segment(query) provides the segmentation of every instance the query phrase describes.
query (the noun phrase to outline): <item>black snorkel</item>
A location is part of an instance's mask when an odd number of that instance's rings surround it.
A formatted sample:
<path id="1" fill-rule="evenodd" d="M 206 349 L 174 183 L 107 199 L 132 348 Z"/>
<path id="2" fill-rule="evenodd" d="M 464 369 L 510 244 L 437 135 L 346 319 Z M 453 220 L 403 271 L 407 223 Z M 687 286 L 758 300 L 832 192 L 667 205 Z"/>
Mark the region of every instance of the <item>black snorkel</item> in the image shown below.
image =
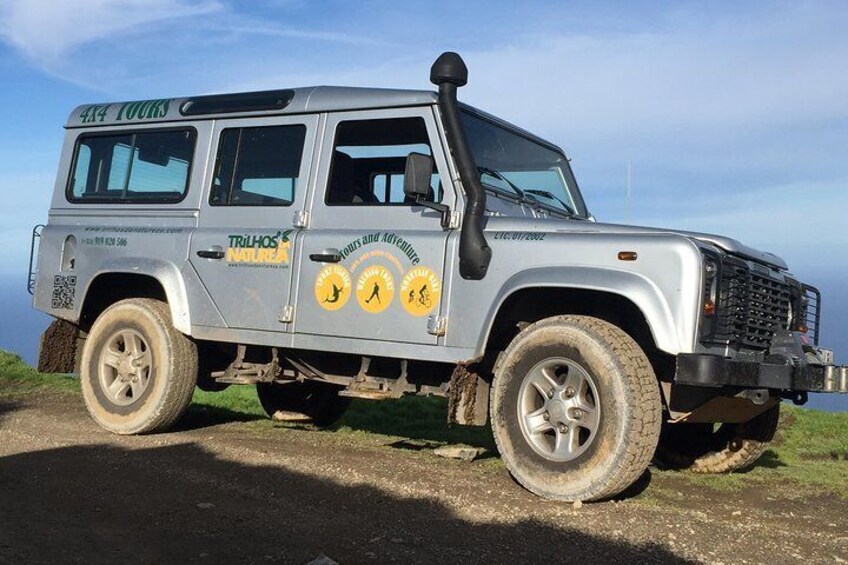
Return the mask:
<path id="1" fill-rule="evenodd" d="M 485 277 L 491 258 L 492 252 L 486 241 L 483 231 L 484 216 L 486 205 L 486 195 L 480 179 L 473 155 L 470 151 L 460 117 L 457 96 L 457 88 L 467 84 L 468 72 L 465 63 L 456 52 L 444 52 L 431 66 L 430 81 L 439 87 L 439 98 L 438 102 L 452 155 L 456 164 L 467 198 L 459 242 L 459 267 L 461 278 L 471 280 L 479 280 Z"/>

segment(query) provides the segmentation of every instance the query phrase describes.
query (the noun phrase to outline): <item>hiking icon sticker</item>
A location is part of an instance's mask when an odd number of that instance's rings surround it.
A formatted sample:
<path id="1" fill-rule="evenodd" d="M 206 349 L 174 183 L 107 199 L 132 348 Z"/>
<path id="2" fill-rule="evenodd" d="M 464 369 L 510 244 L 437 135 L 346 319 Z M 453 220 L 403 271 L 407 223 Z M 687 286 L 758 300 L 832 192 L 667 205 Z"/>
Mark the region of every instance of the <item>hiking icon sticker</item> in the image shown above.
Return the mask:
<path id="1" fill-rule="evenodd" d="M 382 312 L 390 305 L 394 297 L 395 291 L 394 279 L 390 271 L 382 265 L 373 265 L 366 268 L 357 279 L 356 290 L 356 295 L 359 305 L 367 312 L 374 314 Z"/>
<path id="2" fill-rule="evenodd" d="M 425 267 L 413 267 L 403 277 L 400 289 L 400 301 L 407 312 L 415 316 L 422 316 L 431 312 L 440 302 L 441 282 L 438 276 L 431 270 Z"/>
<path id="3" fill-rule="evenodd" d="M 350 297 L 352 286 L 352 280 L 349 272 L 343 266 L 337 265 L 327 265 L 319 273 L 315 285 L 315 297 L 321 307 L 327 310 L 333 311 L 341 309 L 347 302 Z"/>

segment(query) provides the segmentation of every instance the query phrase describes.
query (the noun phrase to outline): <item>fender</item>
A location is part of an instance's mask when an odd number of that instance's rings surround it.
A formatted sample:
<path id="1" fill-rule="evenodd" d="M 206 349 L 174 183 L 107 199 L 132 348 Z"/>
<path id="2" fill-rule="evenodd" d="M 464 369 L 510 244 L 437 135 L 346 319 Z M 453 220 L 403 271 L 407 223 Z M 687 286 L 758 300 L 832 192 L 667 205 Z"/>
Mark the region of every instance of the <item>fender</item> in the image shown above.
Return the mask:
<path id="1" fill-rule="evenodd" d="M 505 301 L 513 294 L 523 289 L 534 288 L 555 288 L 589 290 L 619 295 L 631 301 L 642 313 L 658 348 L 672 354 L 691 351 L 696 322 L 694 313 L 697 307 L 687 308 L 679 294 L 672 300 L 651 280 L 637 273 L 606 268 L 578 266 L 557 266 L 529 269 L 515 274 L 503 284 L 485 318 L 484 329 L 476 348 L 481 355 L 484 351 L 496 317 Z M 692 312 L 686 317 L 686 311 Z"/>
<path id="2" fill-rule="evenodd" d="M 161 260 L 137 257 L 116 257 L 105 261 L 99 265 L 87 282 L 83 302 L 87 297 L 92 282 L 100 275 L 117 273 L 143 275 L 149 276 L 157 280 L 164 290 L 170 308 L 173 326 L 179 331 L 187 335 L 191 335 L 191 326 L 190 313 L 186 289 L 180 270 L 175 264 Z M 81 314 L 77 312 L 77 318 Z"/>

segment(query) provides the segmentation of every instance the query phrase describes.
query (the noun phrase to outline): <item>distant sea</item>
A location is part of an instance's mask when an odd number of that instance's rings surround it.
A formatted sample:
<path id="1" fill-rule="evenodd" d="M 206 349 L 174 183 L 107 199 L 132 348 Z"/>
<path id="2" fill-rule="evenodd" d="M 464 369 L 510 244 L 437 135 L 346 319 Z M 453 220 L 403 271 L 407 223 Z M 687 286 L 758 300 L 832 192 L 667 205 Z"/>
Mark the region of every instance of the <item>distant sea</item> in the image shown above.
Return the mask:
<path id="1" fill-rule="evenodd" d="M 52 319 L 48 316 L 32 309 L 31 298 L 26 289 L 26 276 L 23 271 L 19 277 L 7 277 L 0 279 L 0 348 L 19 354 L 28 364 L 35 365 L 37 360 L 40 336 Z M 832 285 L 820 279 L 817 281 L 824 296 L 823 344 L 834 349 L 837 363 L 848 363 L 848 302 L 848 293 L 840 294 L 841 289 L 839 283 L 835 281 Z M 848 395 L 820 394 L 811 394 L 806 407 L 829 411 L 848 411 Z"/>

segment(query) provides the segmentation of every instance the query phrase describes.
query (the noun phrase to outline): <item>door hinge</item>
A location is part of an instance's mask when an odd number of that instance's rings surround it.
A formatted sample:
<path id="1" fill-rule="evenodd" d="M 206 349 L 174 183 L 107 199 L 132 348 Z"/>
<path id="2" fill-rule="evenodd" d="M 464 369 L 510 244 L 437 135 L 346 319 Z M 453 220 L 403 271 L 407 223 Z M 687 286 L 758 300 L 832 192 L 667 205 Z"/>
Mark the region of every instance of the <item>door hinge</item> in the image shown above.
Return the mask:
<path id="1" fill-rule="evenodd" d="M 299 210 L 294 213 L 293 223 L 294 227 L 303 228 L 307 228 L 309 223 L 310 215 L 308 211 L 303 210 Z"/>
<path id="2" fill-rule="evenodd" d="M 449 218 L 448 223 L 448 229 L 458 229 L 461 224 L 461 213 L 458 211 L 452 211 Z"/>
<path id="3" fill-rule="evenodd" d="M 432 315 L 428 317 L 427 324 L 427 329 L 428 333 L 437 336 L 441 336 L 445 335 L 447 326 L 447 317 L 436 315 Z"/>
<path id="4" fill-rule="evenodd" d="M 282 309 L 280 314 L 279 321 L 283 323 L 289 323 L 293 322 L 294 316 L 294 305 L 285 305 Z"/>

